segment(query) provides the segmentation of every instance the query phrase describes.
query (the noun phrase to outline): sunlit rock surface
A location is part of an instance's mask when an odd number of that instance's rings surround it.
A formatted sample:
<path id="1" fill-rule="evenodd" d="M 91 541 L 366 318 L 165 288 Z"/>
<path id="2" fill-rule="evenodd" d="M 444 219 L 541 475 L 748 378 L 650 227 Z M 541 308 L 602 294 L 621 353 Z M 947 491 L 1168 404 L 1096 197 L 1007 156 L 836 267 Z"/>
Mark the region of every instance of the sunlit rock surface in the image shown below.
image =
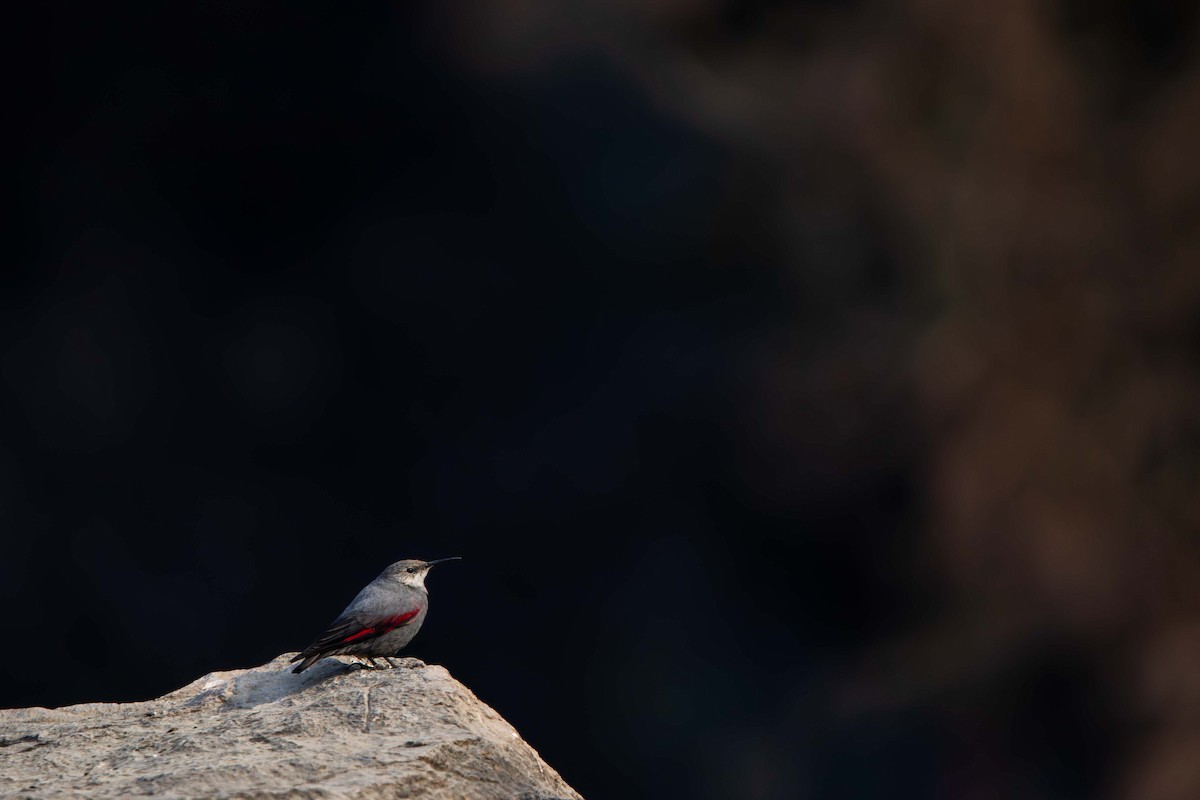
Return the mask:
<path id="1" fill-rule="evenodd" d="M 329 658 L 298 676 L 290 673 L 289 652 L 258 668 L 213 673 L 159 699 L 138 703 L 77 705 L 58 709 L 31 708 L 0 711 L 0 798 L 83 796 L 94 798 L 147 796 L 179 798 L 509 798 L 525 800 L 578 799 L 579 795 L 522 740 L 515 729 L 439 666 L 428 666 L 416 659 L 397 659 L 398 669 L 370 670 Z"/>

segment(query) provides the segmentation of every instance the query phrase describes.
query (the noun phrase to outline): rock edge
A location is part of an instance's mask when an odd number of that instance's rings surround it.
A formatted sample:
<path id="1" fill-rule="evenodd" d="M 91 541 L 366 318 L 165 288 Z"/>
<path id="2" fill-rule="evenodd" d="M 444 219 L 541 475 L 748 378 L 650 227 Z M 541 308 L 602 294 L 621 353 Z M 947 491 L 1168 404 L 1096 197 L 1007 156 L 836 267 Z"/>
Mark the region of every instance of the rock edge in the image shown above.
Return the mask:
<path id="1" fill-rule="evenodd" d="M 257 668 L 212 673 L 160 698 L 143 702 L 0 710 L 0 798 L 37 798 L 55 796 L 265 799 L 286 798 L 441 798 L 547 800 L 583 800 L 500 716 L 442 668 L 413 659 L 398 659 L 395 670 L 366 670 L 348 660 L 326 659 L 300 675 L 291 674 L 288 652 Z"/>

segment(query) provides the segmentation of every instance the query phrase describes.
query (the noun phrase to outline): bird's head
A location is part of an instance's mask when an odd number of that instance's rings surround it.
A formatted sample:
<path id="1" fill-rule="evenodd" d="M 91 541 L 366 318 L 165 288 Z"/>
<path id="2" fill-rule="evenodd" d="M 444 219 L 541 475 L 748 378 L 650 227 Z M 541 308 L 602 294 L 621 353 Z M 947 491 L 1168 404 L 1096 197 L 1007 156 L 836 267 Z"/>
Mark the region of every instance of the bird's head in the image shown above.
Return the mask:
<path id="1" fill-rule="evenodd" d="M 385 572 L 387 576 L 404 584 L 417 588 L 423 588 L 425 579 L 430 568 L 436 564 L 454 560 L 461 560 L 461 557 L 449 557 L 430 561 L 423 561 L 415 559 L 408 559 L 397 562 L 389 566 Z"/>

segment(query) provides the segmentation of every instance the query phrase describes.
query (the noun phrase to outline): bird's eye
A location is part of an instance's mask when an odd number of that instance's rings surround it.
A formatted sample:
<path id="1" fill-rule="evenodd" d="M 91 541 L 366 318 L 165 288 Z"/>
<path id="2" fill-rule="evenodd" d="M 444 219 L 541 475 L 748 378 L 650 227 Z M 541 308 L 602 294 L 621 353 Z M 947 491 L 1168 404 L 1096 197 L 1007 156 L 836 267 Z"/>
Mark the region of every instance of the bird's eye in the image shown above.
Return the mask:
<path id="1" fill-rule="evenodd" d="M 410 573 L 414 573 L 416 572 L 416 568 L 412 567 L 406 568 L 406 572 Z"/>

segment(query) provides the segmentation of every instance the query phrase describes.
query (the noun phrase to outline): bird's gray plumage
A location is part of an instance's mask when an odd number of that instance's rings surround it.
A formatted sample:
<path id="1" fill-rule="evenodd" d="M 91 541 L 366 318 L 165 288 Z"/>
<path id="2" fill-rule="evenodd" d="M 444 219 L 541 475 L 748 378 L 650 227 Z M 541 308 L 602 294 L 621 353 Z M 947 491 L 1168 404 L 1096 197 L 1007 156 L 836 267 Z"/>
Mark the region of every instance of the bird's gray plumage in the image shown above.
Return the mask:
<path id="1" fill-rule="evenodd" d="M 428 592 L 423 583 L 431 566 L 442 561 L 456 560 L 449 558 L 428 562 L 412 559 L 396 562 L 360 591 L 347 607 L 330 625 L 326 631 L 291 661 L 302 661 L 292 672 L 300 673 L 324 657 L 345 654 L 371 658 L 393 656 L 414 638 L 428 613 Z"/>

